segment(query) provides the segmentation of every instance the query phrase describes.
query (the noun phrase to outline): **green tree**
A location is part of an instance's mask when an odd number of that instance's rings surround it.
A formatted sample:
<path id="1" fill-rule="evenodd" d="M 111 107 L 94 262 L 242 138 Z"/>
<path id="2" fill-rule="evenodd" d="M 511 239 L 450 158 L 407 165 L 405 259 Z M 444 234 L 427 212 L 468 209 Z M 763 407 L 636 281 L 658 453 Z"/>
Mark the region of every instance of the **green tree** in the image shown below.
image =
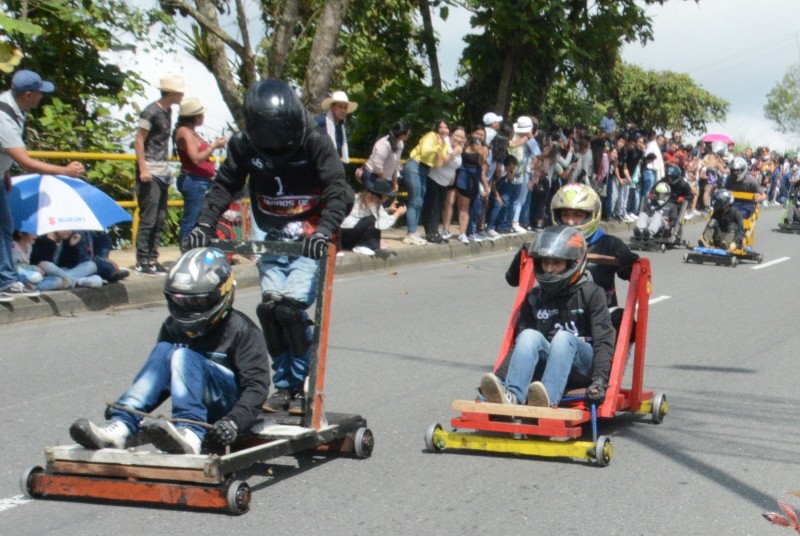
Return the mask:
<path id="1" fill-rule="evenodd" d="M 723 122 L 729 109 L 729 103 L 703 89 L 687 74 L 664 71 L 655 71 L 645 70 L 633 65 L 622 64 L 619 70 L 620 75 L 614 92 L 616 96 L 615 102 L 619 111 L 619 117 L 643 127 L 658 129 L 680 129 L 692 132 L 705 132 L 708 122 Z"/>
<path id="2" fill-rule="evenodd" d="M 791 132 L 800 133 L 800 63 L 790 67 L 781 82 L 777 83 L 767 95 L 767 102 L 764 108 L 765 116 L 774 122 L 781 132 Z"/>

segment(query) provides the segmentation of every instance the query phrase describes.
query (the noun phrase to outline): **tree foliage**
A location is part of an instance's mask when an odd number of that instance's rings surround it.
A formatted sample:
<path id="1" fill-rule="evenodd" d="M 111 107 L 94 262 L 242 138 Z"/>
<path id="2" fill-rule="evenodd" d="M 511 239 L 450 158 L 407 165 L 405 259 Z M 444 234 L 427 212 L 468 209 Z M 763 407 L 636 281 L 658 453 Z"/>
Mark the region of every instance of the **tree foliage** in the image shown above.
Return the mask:
<path id="1" fill-rule="evenodd" d="M 616 102 L 620 117 L 646 128 L 672 130 L 676 129 L 699 133 L 706 131 L 706 125 L 710 122 L 723 122 L 729 109 L 729 103 L 705 90 L 693 81 L 689 75 L 667 71 L 649 71 L 632 65 L 622 64 L 620 70 L 620 74 L 616 88 Z"/>
<path id="2" fill-rule="evenodd" d="M 774 122 L 782 133 L 791 132 L 800 133 L 800 63 L 790 67 L 782 80 L 774 86 L 767 96 L 767 102 L 764 108 L 765 116 Z"/>

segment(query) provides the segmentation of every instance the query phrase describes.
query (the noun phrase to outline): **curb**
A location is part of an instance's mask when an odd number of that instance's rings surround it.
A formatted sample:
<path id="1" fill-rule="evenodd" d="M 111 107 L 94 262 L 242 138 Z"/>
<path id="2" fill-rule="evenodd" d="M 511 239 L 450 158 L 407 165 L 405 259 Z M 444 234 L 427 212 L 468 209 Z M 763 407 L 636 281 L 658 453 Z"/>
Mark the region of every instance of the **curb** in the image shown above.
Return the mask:
<path id="1" fill-rule="evenodd" d="M 0 304 L 0 325 L 57 316 L 68 317 L 87 311 L 98 311 L 119 307 L 163 302 L 163 278 L 132 275 L 128 279 L 99 288 L 81 288 L 45 293 L 36 298 L 18 298 L 11 302 Z M 455 239 L 444 245 L 429 245 L 390 250 L 386 259 L 349 253 L 337 259 L 336 274 L 341 275 L 388 269 L 419 263 L 460 259 L 488 254 L 514 251 L 531 238 L 532 232 L 519 235 L 506 235 L 494 241 L 486 240 L 481 243 L 462 244 Z M 239 289 L 259 286 L 259 276 L 254 264 L 234 265 L 234 273 Z M 602 222 L 601 227 L 606 233 L 614 234 L 632 233 L 633 224 Z M 705 223 L 705 218 L 695 218 L 684 225 Z"/>

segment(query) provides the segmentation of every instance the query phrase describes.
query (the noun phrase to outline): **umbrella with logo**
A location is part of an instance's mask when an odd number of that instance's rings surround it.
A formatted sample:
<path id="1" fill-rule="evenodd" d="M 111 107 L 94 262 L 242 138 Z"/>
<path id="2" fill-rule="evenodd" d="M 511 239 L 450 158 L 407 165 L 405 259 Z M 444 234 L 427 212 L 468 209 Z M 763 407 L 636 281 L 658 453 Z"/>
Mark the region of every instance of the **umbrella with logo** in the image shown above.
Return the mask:
<path id="1" fill-rule="evenodd" d="M 104 192 L 82 180 L 59 175 L 46 175 L 33 174 L 13 177 L 12 182 L 13 187 L 8 198 L 12 213 L 15 229 L 24 232 L 40 235 L 55 231 L 68 230 L 104 230 L 114 224 L 131 221 L 132 217 Z"/>

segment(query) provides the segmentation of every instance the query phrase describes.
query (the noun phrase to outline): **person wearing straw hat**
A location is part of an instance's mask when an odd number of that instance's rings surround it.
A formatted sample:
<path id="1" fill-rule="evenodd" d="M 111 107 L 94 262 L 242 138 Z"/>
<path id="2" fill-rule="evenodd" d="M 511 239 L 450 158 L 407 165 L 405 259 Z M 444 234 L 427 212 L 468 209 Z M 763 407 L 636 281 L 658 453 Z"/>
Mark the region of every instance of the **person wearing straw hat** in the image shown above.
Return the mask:
<path id="1" fill-rule="evenodd" d="M 56 91 L 53 83 L 42 78 L 38 73 L 28 70 L 17 70 L 12 77 L 10 89 L 0 94 L 0 174 L 4 179 L 4 185 L 0 189 L 0 302 L 10 302 L 15 296 L 24 295 L 31 297 L 40 295 L 38 291 L 33 291 L 18 279 L 12 262 L 13 220 L 7 196 L 11 189 L 11 176 L 10 169 L 15 162 L 26 173 L 59 174 L 77 178 L 84 174 L 86 168 L 79 162 L 73 161 L 64 166 L 51 164 L 31 157 L 28 153 L 23 138 L 26 113 L 38 106 L 44 95 Z"/>
<path id="2" fill-rule="evenodd" d="M 324 113 L 315 118 L 320 128 L 324 129 L 333 141 L 337 151 L 343 163 L 349 163 L 349 155 L 345 122 L 346 116 L 354 112 L 359 105 L 355 102 L 351 102 L 344 91 L 339 90 L 332 93 L 332 95 L 322 101 L 321 106 Z"/>
<path id="3" fill-rule="evenodd" d="M 169 166 L 169 142 L 171 130 L 171 105 L 179 105 L 188 87 L 180 74 L 169 73 L 162 77 L 157 87 L 161 92 L 161 97 L 145 107 L 139 118 L 136 138 L 134 144 L 136 156 L 137 170 L 135 191 L 139 209 L 139 224 L 136 242 L 136 273 L 140 275 L 157 276 L 166 276 L 166 269 L 158 263 L 158 250 L 166 218 L 168 194 L 168 189 L 171 178 Z"/>
<path id="4" fill-rule="evenodd" d="M 177 180 L 177 188 L 184 198 L 184 210 L 179 233 L 179 241 L 184 239 L 194 227 L 202 206 L 203 200 L 206 192 L 210 187 L 216 171 L 215 165 L 210 159 L 214 150 L 225 146 L 227 140 L 223 137 L 218 137 L 211 143 L 207 142 L 196 131 L 196 127 L 203 124 L 205 108 L 200 100 L 196 98 L 183 99 L 180 105 L 179 115 L 173 137 L 173 143 L 181 163 L 181 170 Z"/>

